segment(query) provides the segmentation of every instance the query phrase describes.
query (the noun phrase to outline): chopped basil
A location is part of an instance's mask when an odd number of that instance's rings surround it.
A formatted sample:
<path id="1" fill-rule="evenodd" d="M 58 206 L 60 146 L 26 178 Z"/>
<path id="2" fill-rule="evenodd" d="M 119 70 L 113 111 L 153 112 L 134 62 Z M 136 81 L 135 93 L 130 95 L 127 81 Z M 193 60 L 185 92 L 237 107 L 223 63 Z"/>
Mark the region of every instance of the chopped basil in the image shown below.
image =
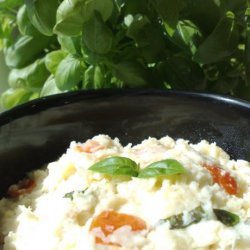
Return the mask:
<path id="1" fill-rule="evenodd" d="M 157 224 L 159 225 L 163 223 L 169 222 L 170 226 L 170 229 L 182 229 L 187 227 L 191 225 L 192 224 L 197 223 L 201 221 L 201 219 L 206 218 L 206 214 L 204 210 L 201 206 L 198 207 L 188 212 L 187 214 L 183 213 L 177 214 L 165 219 L 161 219 Z M 240 219 L 238 215 L 232 213 L 225 210 L 219 209 L 213 209 L 214 213 L 215 214 L 217 219 L 225 225 L 228 226 L 234 226 L 239 223 Z"/>
<path id="2" fill-rule="evenodd" d="M 69 199 L 73 200 L 73 195 L 75 191 L 71 191 L 73 192 L 69 192 L 64 195 L 63 198 L 71 198 Z"/>
<path id="3" fill-rule="evenodd" d="M 128 176 L 134 176 L 134 177 L 138 176 L 139 171 L 139 167 L 137 163 L 130 159 L 125 157 L 121 157 L 115 156 L 114 157 L 110 157 L 96 163 L 89 168 L 89 170 L 97 172 L 111 175 Z"/>
<path id="4" fill-rule="evenodd" d="M 197 223 L 205 216 L 205 213 L 202 207 L 200 206 L 190 211 L 185 215 L 184 213 L 177 214 L 165 219 L 160 220 L 158 224 L 163 224 L 161 223 L 169 222 L 170 226 L 170 229 L 182 229 L 187 227 L 192 224 Z M 186 216 L 188 218 L 183 218 Z"/>
<path id="5" fill-rule="evenodd" d="M 155 162 L 151 164 L 145 168 L 141 170 L 138 176 L 140 178 L 147 178 L 161 176 L 166 176 L 170 175 L 181 174 L 186 172 L 186 170 L 181 163 L 176 160 L 172 159 L 167 159 L 161 161 Z"/>
<path id="6" fill-rule="evenodd" d="M 239 216 L 233 213 L 229 212 L 225 210 L 219 209 L 213 209 L 214 212 L 218 220 L 224 224 L 224 225 L 229 226 L 234 226 L 240 222 L 240 220 Z"/>
<path id="7" fill-rule="evenodd" d="M 88 188 L 85 189 L 80 191 L 72 191 L 67 193 L 62 197 L 64 198 L 68 198 L 72 200 L 73 200 L 73 196 L 75 192 L 77 192 L 83 194 L 85 193 Z"/>

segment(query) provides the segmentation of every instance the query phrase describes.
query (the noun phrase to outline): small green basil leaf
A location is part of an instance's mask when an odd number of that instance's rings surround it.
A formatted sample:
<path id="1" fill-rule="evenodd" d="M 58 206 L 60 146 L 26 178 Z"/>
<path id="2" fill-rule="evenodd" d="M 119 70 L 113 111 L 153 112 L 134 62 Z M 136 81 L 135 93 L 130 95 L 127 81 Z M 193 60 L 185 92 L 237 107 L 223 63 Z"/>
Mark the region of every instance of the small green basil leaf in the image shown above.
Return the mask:
<path id="1" fill-rule="evenodd" d="M 176 160 L 172 159 L 168 159 L 156 162 L 155 162 L 151 164 L 145 168 L 141 170 L 138 176 L 140 178 L 148 178 L 162 176 L 166 176 L 170 175 L 181 174 L 186 173 L 186 169 L 183 167 L 181 163 Z"/>
<path id="2" fill-rule="evenodd" d="M 57 87 L 61 90 L 69 90 L 73 88 L 76 84 L 80 82 L 82 78 L 83 68 L 81 61 L 76 58 L 75 58 L 70 55 L 69 55 L 61 61 L 57 68 L 55 75 L 55 80 Z"/>
<path id="3" fill-rule="evenodd" d="M 56 16 L 56 24 L 54 28 L 54 32 L 58 34 L 69 36 L 75 36 L 80 34 L 82 30 L 82 26 L 84 18 L 82 14 L 82 8 L 83 4 L 81 1 L 75 0 L 64 0 L 60 5 L 58 8 Z"/>
<path id="4" fill-rule="evenodd" d="M 61 49 L 68 52 L 74 56 L 74 55 L 79 56 L 77 55 L 81 56 L 81 52 L 82 36 L 77 36 L 71 37 L 63 35 L 58 35 L 58 41 L 61 46 Z"/>
<path id="5" fill-rule="evenodd" d="M 111 49 L 113 41 L 113 36 L 112 32 L 108 26 L 106 25 L 101 16 L 99 12 L 95 11 L 93 16 L 83 25 L 83 41 L 89 50 L 90 50 L 98 54 L 104 54 L 108 53 Z"/>
<path id="6" fill-rule="evenodd" d="M 148 27 L 146 27 L 150 24 L 150 20 L 145 16 L 138 14 L 139 15 L 135 15 L 131 21 L 132 22 L 128 24 L 127 36 L 130 37 L 135 40 L 135 41 L 139 47 L 142 47 L 148 45 L 148 35 L 146 31 Z"/>
<path id="7" fill-rule="evenodd" d="M 205 217 L 205 213 L 204 209 L 200 206 L 190 211 L 185 215 L 184 213 L 179 213 L 181 214 L 174 215 L 166 219 L 163 219 L 158 222 L 157 225 L 160 225 L 164 223 L 169 222 L 170 226 L 170 229 L 182 229 L 187 227 L 193 224 L 197 223 L 201 221 L 201 219 Z M 183 218 L 185 217 L 183 216 L 188 217 L 188 220 Z"/>
<path id="8" fill-rule="evenodd" d="M 62 93 L 62 91 L 58 89 L 58 88 L 55 82 L 55 78 L 51 75 L 46 81 L 43 86 L 41 90 L 40 96 L 42 97 L 56 94 L 61 93 Z"/>
<path id="9" fill-rule="evenodd" d="M 240 220 L 239 216 L 235 214 L 225 210 L 219 209 L 213 209 L 214 213 L 219 221 L 223 223 L 224 225 L 229 226 L 234 226 L 240 222 Z"/>
<path id="10" fill-rule="evenodd" d="M 28 35 L 30 36 L 37 35 L 39 32 L 31 23 L 29 18 L 28 15 L 27 9 L 25 5 L 22 5 L 18 11 L 17 16 L 17 24 L 20 32 L 24 35 Z"/>
<path id="11" fill-rule="evenodd" d="M 194 55 L 194 60 L 200 63 L 207 64 L 216 62 L 221 60 L 231 55 L 235 50 L 238 44 L 238 40 L 239 36 L 238 27 L 235 20 L 235 15 L 231 12 L 227 12 L 225 16 L 220 20 L 213 31 L 199 47 Z"/>
<path id="12" fill-rule="evenodd" d="M 1 106 L 7 109 L 13 108 L 15 106 L 23 103 L 28 101 L 32 93 L 31 91 L 24 88 L 18 88 L 16 89 L 10 88 L 1 94 L 0 102 Z"/>
<path id="13" fill-rule="evenodd" d="M 56 22 L 56 12 L 59 5 L 59 1 L 57 0 L 51 0 L 47 1 L 43 0 L 25 0 L 25 2 L 27 9 L 29 18 L 32 24 L 43 34 L 47 36 L 52 36 L 53 34 L 53 28 Z"/>
<path id="14" fill-rule="evenodd" d="M 39 35 L 32 37 L 27 35 L 23 36 L 20 37 L 12 46 L 8 47 L 6 51 L 5 52 L 5 59 L 7 66 L 11 67 L 12 68 L 21 68 L 26 66 L 34 61 L 34 58 L 36 58 L 43 53 L 46 48 L 53 42 L 54 38 L 55 37 L 48 37 L 43 35 L 39 33 Z"/>
<path id="15" fill-rule="evenodd" d="M 167 33 L 171 36 L 173 35 L 176 28 L 177 23 L 179 18 L 180 11 L 184 8 L 185 4 L 185 1 L 181 0 L 154 0 L 155 4 L 155 7 L 157 11 L 160 15 L 164 22 L 165 30 L 166 28 Z"/>
<path id="16" fill-rule="evenodd" d="M 123 61 L 125 62 L 120 62 L 114 65 L 113 64 L 114 72 L 114 73 L 116 77 L 124 82 L 124 85 L 126 85 L 130 87 L 142 87 L 147 85 L 148 84 L 147 79 L 147 75 L 148 77 L 147 71 L 144 67 L 143 65 L 138 62 L 134 61 Z"/>
<path id="17" fill-rule="evenodd" d="M 105 22 L 111 16 L 113 9 L 113 0 L 85 0 L 83 8 L 83 14 L 84 20 L 85 22 L 89 20 L 94 14 L 95 11 L 98 11 L 101 15 L 102 18 Z"/>
<path id="18" fill-rule="evenodd" d="M 91 65 L 85 72 L 84 74 L 83 85 L 83 89 L 96 89 L 104 87 L 105 79 L 101 71 L 101 69 L 99 65 L 95 66 Z"/>
<path id="19" fill-rule="evenodd" d="M 110 157 L 96 163 L 89 168 L 89 170 L 105 174 L 123 176 L 132 176 L 136 177 L 138 175 L 139 167 L 136 162 L 128 158 L 124 157 L 113 156 L 115 157 Z"/>
<path id="20" fill-rule="evenodd" d="M 35 61 L 30 65 L 21 69 L 14 69 L 10 72 L 8 81 L 10 86 L 10 87 L 14 88 L 25 87 L 32 89 L 33 88 L 40 88 L 44 83 L 50 74 L 45 66 L 45 60 L 43 57 L 42 59 L 38 59 Z"/>
<path id="21" fill-rule="evenodd" d="M 51 72 L 49 73 L 55 74 L 57 68 L 60 62 L 67 56 L 67 52 L 66 52 L 62 50 L 56 50 L 51 52 L 47 54 L 46 53 L 45 62 L 46 68 Z"/>
<path id="22" fill-rule="evenodd" d="M 196 51 L 198 46 L 198 44 L 200 44 L 202 37 L 202 35 L 199 29 L 195 24 L 188 20 L 184 20 L 186 21 L 179 21 L 176 27 L 176 30 L 172 37 L 169 39 L 172 41 L 177 45 L 184 50 L 189 49 L 189 50 L 193 55 Z"/>

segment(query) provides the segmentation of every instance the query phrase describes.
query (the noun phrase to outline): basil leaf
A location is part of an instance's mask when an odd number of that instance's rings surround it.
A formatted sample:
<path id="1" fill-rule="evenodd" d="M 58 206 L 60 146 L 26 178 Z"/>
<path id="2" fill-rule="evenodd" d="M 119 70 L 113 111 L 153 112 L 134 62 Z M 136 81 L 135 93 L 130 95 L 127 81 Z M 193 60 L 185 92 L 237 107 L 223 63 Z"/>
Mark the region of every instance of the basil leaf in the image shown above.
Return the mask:
<path id="1" fill-rule="evenodd" d="M 26 5 L 29 18 L 32 24 L 33 25 L 43 34 L 47 36 L 52 36 L 53 34 L 53 28 L 56 22 L 56 12 L 59 5 L 59 1 L 57 0 L 43 1 L 45 0 L 25 0 Z"/>
<path id="2" fill-rule="evenodd" d="M 104 54 L 108 53 L 111 49 L 113 42 L 113 34 L 111 30 L 108 26 L 103 20 L 99 12 L 95 11 L 93 16 L 86 22 L 84 23 L 83 28 L 83 41 L 87 48 L 93 52 L 97 53 L 98 54 Z"/>
<path id="3" fill-rule="evenodd" d="M 61 35 L 71 36 L 75 36 L 80 35 L 84 18 L 82 14 L 82 5 L 84 4 L 80 1 L 76 0 L 64 0 L 60 5 L 57 10 L 56 19 L 56 24 L 54 27 L 54 32 Z"/>
<path id="4" fill-rule="evenodd" d="M 90 167 L 89 170 L 101 173 L 113 175 L 128 176 L 132 176 L 136 177 L 137 176 L 139 171 L 139 167 L 136 162 L 128 158 L 124 157 L 113 156 L 115 157 L 110 157 L 98 162 Z"/>
<path id="5" fill-rule="evenodd" d="M 89 20 L 96 10 L 97 11 L 101 14 L 103 20 L 106 21 L 107 21 L 110 16 L 112 15 L 113 9 L 113 0 L 86 0 L 84 3 L 83 8 L 83 12 L 82 17 L 83 15 L 84 19 L 85 22 Z"/>
<path id="6" fill-rule="evenodd" d="M 57 68 L 60 62 L 67 56 L 67 52 L 66 52 L 62 50 L 55 50 L 51 52 L 47 54 L 46 54 L 45 58 L 45 62 L 46 68 L 51 72 L 49 73 L 55 74 Z"/>
<path id="7" fill-rule="evenodd" d="M 54 38 L 55 37 L 48 37 L 40 34 L 37 36 L 33 37 L 25 35 L 18 38 L 16 42 L 5 51 L 5 55 L 6 65 L 10 67 L 11 68 L 22 68 L 28 65 L 33 62 L 35 58 L 42 54 L 45 49 L 46 48 L 47 48 L 49 44 L 53 42 Z"/>
<path id="8" fill-rule="evenodd" d="M 59 35 L 58 37 L 58 41 L 61 46 L 61 49 L 67 52 L 68 52 L 74 56 L 81 57 L 81 49 L 82 37 L 80 36 L 68 37 L 70 36 Z"/>
<path id="9" fill-rule="evenodd" d="M 105 79 L 102 73 L 101 69 L 98 65 L 96 66 L 91 65 L 84 73 L 83 84 L 83 89 L 96 89 L 104 87 L 105 81 Z"/>
<path id="10" fill-rule="evenodd" d="M 204 64 L 213 63 L 219 61 L 231 55 L 235 51 L 238 44 L 239 35 L 238 30 L 235 19 L 235 15 L 231 12 L 227 12 L 225 16 L 221 19 L 213 31 L 206 39 L 198 48 L 194 56 L 194 60 L 200 63 L 206 63 Z"/>
<path id="11" fill-rule="evenodd" d="M 179 18 L 180 11 L 184 8 L 185 4 L 185 1 L 181 0 L 154 0 L 155 4 L 155 7 L 157 11 L 163 20 L 164 22 L 165 28 L 168 34 L 171 36 L 173 35 L 176 28 L 177 23 Z"/>
<path id="12" fill-rule="evenodd" d="M 28 14 L 27 10 L 26 5 L 22 5 L 19 9 L 17 13 L 17 23 L 20 33 L 24 35 L 35 36 L 40 32 L 32 25 L 28 16 Z"/>
<path id="13" fill-rule="evenodd" d="M 67 90 L 71 89 L 76 86 L 77 83 L 81 81 L 82 77 L 82 73 L 84 68 L 80 60 L 70 55 L 69 55 L 63 59 L 58 66 L 55 73 L 55 81 L 58 88 L 58 89 L 63 90 Z"/>
<path id="14" fill-rule="evenodd" d="M 186 215 L 183 213 L 178 214 L 170 217 L 169 218 L 160 220 L 157 224 L 160 225 L 164 223 L 169 222 L 170 224 L 170 229 L 182 229 L 187 227 L 191 225 L 192 224 L 197 223 L 201 221 L 201 219 L 205 217 L 205 212 L 201 206 L 198 207 L 188 212 L 188 214 Z M 187 219 L 185 219 L 184 216 L 186 216 L 189 218 Z"/>
<path id="15" fill-rule="evenodd" d="M 61 93 L 63 92 L 57 88 L 54 77 L 53 76 L 52 74 L 45 82 L 42 88 L 40 93 L 40 97 L 42 97 L 56 94 Z"/>
<path id="16" fill-rule="evenodd" d="M 113 64 L 114 71 L 114 75 L 119 79 L 123 81 L 125 86 L 132 87 L 143 87 L 148 85 L 147 79 L 148 77 L 147 71 L 145 67 L 141 64 L 140 63 L 133 60 L 134 61 L 128 61 L 120 62 L 114 65 Z"/>
<path id="17" fill-rule="evenodd" d="M 33 88 L 40 88 L 44 83 L 48 77 L 49 73 L 45 66 L 45 60 L 43 57 L 42 59 L 38 59 L 31 64 L 21 69 L 14 69 L 10 72 L 8 80 L 9 86 L 12 88 L 18 88 L 22 87 Z"/>
<path id="18" fill-rule="evenodd" d="M 138 176 L 140 178 L 147 178 L 161 176 L 166 176 L 170 175 L 181 174 L 186 172 L 186 170 L 182 165 L 181 163 L 176 160 L 172 159 L 168 159 L 156 162 L 155 162 L 151 164 L 142 170 L 140 172 Z"/>
<path id="19" fill-rule="evenodd" d="M 213 209 L 214 212 L 218 220 L 224 224 L 224 225 L 229 226 L 234 226 L 240 222 L 240 220 L 239 216 L 235 214 L 225 210 L 219 209 Z"/>
<path id="20" fill-rule="evenodd" d="M 31 91 L 25 88 L 20 88 L 12 89 L 14 88 L 10 88 L 3 92 L 0 99 L 0 105 L 7 109 L 13 108 L 13 107 L 28 101 L 32 93 Z"/>

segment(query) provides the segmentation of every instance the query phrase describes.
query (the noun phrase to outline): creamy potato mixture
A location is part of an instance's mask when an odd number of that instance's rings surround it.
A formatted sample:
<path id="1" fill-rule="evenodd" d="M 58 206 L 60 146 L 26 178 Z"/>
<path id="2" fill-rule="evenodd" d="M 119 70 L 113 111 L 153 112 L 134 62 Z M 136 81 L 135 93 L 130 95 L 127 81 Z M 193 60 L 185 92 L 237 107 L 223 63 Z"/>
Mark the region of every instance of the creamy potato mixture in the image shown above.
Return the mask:
<path id="1" fill-rule="evenodd" d="M 135 146 L 130 144 L 124 147 L 120 144 L 118 139 L 112 140 L 108 135 L 99 135 L 83 143 L 72 142 L 66 152 L 56 161 L 51 163 L 44 169 L 35 171 L 29 174 L 27 178 L 10 187 L 8 193 L 8 198 L 3 198 L 0 202 L 0 228 L 3 250 L 62 250 L 79 249 L 83 250 L 101 249 L 112 250 L 116 249 L 171 250 L 245 249 L 250 250 L 250 163 L 242 160 L 230 160 L 229 155 L 214 143 L 209 144 L 206 140 L 194 145 L 182 139 L 174 140 L 167 136 L 160 139 L 150 138 Z"/>

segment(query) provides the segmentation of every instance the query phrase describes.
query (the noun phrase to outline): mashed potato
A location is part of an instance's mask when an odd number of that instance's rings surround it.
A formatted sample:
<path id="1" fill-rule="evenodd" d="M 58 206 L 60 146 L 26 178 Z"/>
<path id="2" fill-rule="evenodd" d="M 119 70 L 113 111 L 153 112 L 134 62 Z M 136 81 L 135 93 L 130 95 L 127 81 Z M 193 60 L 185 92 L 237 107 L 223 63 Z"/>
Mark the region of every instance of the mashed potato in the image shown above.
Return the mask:
<path id="1" fill-rule="evenodd" d="M 182 139 L 176 141 L 167 136 L 160 139 L 150 138 L 135 146 L 130 144 L 124 147 L 120 144 L 118 139 L 112 140 L 108 135 L 98 135 L 84 143 L 72 142 L 66 153 L 62 155 L 58 161 L 50 163 L 45 170 L 37 170 L 29 174 L 28 180 L 10 188 L 9 192 L 10 198 L 3 198 L 0 202 L 0 229 L 4 250 L 59 250 L 82 249 L 86 250 L 99 249 L 113 250 L 128 249 L 156 250 L 223 249 L 250 250 L 250 163 L 242 160 L 230 160 L 229 156 L 214 143 L 210 144 L 206 141 L 193 145 Z M 129 159 L 137 164 L 139 175 L 116 174 L 94 171 L 88 169 L 95 164 L 115 156 Z M 177 160 L 184 170 L 177 173 L 158 175 L 151 171 L 147 178 L 140 178 L 140 171 L 145 170 L 149 165 L 167 159 Z"/>

